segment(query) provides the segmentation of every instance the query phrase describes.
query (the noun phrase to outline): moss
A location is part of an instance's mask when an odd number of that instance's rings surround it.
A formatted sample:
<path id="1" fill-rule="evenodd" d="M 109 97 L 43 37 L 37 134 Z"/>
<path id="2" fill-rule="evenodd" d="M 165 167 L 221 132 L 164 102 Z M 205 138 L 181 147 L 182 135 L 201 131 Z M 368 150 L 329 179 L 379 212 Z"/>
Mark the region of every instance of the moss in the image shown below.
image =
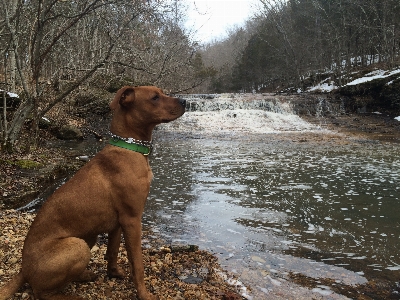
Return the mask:
<path id="1" fill-rule="evenodd" d="M 23 169 L 33 169 L 38 168 L 42 166 L 41 164 L 35 161 L 22 159 L 23 160 L 18 160 L 15 162 L 13 164 Z"/>
<path id="2" fill-rule="evenodd" d="M 15 160 L 0 159 L 0 163 L 3 164 L 11 165 L 12 166 L 16 166 L 23 169 L 34 169 L 42 167 L 42 164 L 38 162 L 31 160 L 23 159 L 17 160 L 13 161 Z"/>

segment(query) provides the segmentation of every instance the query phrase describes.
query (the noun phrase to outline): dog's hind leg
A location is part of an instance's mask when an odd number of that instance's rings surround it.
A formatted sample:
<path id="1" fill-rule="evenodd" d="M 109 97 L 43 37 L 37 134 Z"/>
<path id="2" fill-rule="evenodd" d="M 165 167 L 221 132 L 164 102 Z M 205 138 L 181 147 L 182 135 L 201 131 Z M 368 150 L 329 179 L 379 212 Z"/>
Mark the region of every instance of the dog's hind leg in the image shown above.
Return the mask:
<path id="1" fill-rule="evenodd" d="M 96 281 L 94 280 L 98 277 L 93 271 L 89 270 L 84 270 L 78 278 L 73 280 L 73 281 L 78 282 L 89 282 Z"/>
<path id="2" fill-rule="evenodd" d="M 81 239 L 73 237 L 56 240 L 46 244 L 42 249 L 46 249 L 42 256 L 33 263 L 35 264 L 28 263 L 26 267 L 31 269 L 23 269 L 24 274 L 26 274 L 28 281 L 32 288 L 36 299 L 45 300 L 49 300 L 84 299 L 80 297 L 64 295 L 59 293 L 66 285 L 72 281 L 82 279 L 82 274 L 86 275 L 86 268 L 90 260 L 91 255 L 90 250 L 86 242 Z"/>

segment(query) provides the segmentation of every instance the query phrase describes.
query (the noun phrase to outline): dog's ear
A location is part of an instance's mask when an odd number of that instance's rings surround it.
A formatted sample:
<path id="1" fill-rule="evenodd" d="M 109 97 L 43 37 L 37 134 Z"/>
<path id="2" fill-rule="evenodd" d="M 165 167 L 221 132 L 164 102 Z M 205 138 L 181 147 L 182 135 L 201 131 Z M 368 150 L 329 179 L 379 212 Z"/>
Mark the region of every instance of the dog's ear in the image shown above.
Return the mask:
<path id="1" fill-rule="evenodd" d="M 129 105 L 134 100 L 135 96 L 134 91 L 134 87 L 129 86 L 125 86 L 120 89 L 117 92 L 114 98 L 110 104 L 110 108 L 113 110 L 117 108 L 119 104 L 125 107 Z"/>

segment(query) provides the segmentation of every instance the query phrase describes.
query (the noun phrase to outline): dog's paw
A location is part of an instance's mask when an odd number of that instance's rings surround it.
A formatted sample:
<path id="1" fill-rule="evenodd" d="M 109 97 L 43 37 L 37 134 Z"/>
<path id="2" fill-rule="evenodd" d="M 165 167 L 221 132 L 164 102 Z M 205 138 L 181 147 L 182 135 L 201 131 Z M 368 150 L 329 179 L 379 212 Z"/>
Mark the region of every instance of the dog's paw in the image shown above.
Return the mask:
<path id="1" fill-rule="evenodd" d="M 79 277 L 76 281 L 81 282 L 91 282 L 96 280 L 98 276 L 94 272 L 89 270 L 85 270 Z"/>
<path id="2" fill-rule="evenodd" d="M 120 267 L 114 267 L 112 268 L 108 268 L 107 270 L 107 274 L 109 278 L 117 278 L 121 279 L 125 277 L 126 275 L 125 271 Z"/>
<path id="3" fill-rule="evenodd" d="M 141 293 L 143 294 L 138 294 L 138 298 L 141 300 L 159 300 L 159 297 L 146 291 L 147 292 Z"/>

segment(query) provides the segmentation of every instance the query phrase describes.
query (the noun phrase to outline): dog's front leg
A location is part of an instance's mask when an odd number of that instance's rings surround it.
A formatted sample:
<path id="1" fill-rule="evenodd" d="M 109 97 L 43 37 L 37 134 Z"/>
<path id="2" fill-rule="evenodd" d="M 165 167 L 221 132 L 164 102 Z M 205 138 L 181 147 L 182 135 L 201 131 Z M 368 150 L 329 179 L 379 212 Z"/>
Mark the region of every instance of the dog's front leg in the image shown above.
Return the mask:
<path id="1" fill-rule="evenodd" d="M 142 300 L 154 300 L 158 299 L 157 297 L 148 292 L 145 286 L 144 281 L 144 269 L 142 252 L 141 241 L 141 236 L 142 232 L 141 227 L 141 215 L 139 216 L 131 217 L 127 220 L 124 220 L 121 224 L 123 232 L 128 256 L 131 266 L 132 275 L 134 284 L 137 290 L 138 298 Z"/>
<path id="2" fill-rule="evenodd" d="M 108 244 L 106 253 L 105 258 L 107 261 L 107 274 L 109 278 L 122 278 L 126 275 L 124 271 L 121 267 L 119 267 L 117 263 L 120 244 L 121 242 L 121 236 L 122 232 L 121 227 L 118 226 L 117 228 L 108 233 Z"/>

